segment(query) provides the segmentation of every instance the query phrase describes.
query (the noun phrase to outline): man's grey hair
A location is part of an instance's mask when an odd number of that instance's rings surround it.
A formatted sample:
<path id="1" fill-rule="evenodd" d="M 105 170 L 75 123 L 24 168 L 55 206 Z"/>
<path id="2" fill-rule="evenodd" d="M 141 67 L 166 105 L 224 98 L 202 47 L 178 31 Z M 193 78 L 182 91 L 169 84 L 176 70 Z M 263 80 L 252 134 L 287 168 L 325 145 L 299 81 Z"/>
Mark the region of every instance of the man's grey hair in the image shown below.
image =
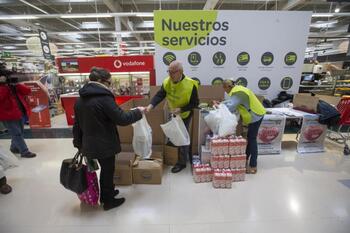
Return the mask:
<path id="1" fill-rule="evenodd" d="M 177 60 L 174 61 L 169 64 L 169 69 L 170 67 L 173 68 L 177 68 L 175 69 L 179 70 L 183 71 L 183 66 L 181 62 Z"/>

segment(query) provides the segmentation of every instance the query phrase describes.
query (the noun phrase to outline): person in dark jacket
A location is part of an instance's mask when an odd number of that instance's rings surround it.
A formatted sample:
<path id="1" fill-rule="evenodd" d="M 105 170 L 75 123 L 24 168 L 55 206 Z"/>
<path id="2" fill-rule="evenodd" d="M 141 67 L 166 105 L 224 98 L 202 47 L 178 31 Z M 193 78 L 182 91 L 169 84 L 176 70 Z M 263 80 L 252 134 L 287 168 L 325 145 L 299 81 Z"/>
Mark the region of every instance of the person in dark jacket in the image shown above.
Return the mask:
<path id="1" fill-rule="evenodd" d="M 31 92 L 30 88 L 21 83 L 17 83 L 18 79 L 10 76 L 11 72 L 7 70 L 5 64 L 1 62 L 0 67 L 0 120 L 8 130 L 11 136 L 11 141 L 10 152 L 17 154 L 21 154 L 21 157 L 26 158 L 32 158 L 36 156 L 36 154 L 29 151 L 29 150 L 24 139 L 24 127 L 23 118 L 30 115 L 30 109 L 26 100 L 26 96 L 28 96 Z"/>
<path id="2" fill-rule="evenodd" d="M 147 107 L 147 112 L 149 112 L 165 99 L 166 99 L 172 114 L 180 115 L 188 131 L 192 116 L 193 110 L 197 107 L 199 103 L 198 94 L 198 82 L 184 75 L 183 70 L 182 64 L 178 61 L 174 61 L 170 63 L 168 70 L 169 76 L 165 78 L 162 84 L 161 88 L 152 99 L 150 104 Z M 180 150 L 180 155 L 177 162 L 175 166 L 171 169 L 172 173 L 178 173 L 186 167 L 187 159 L 189 155 L 190 151 L 190 146 L 182 146 L 178 149 Z"/>
<path id="3" fill-rule="evenodd" d="M 119 206 L 124 203 L 125 198 L 114 198 L 120 192 L 114 189 L 113 179 L 115 167 L 115 155 L 121 151 L 120 141 L 116 125 L 126 126 L 140 120 L 145 109 L 144 107 L 139 107 L 134 110 L 124 112 L 115 102 L 114 94 L 108 88 L 111 82 L 111 74 L 106 70 L 101 68 L 93 67 L 89 76 L 90 82 L 85 85 L 79 92 L 80 97 L 75 104 L 75 122 L 73 128 L 73 133 L 74 137 L 73 142 L 74 146 L 85 156 L 89 159 L 97 159 L 101 167 L 100 180 L 101 197 L 100 200 L 103 205 L 104 210 L 108 210 Z"/>

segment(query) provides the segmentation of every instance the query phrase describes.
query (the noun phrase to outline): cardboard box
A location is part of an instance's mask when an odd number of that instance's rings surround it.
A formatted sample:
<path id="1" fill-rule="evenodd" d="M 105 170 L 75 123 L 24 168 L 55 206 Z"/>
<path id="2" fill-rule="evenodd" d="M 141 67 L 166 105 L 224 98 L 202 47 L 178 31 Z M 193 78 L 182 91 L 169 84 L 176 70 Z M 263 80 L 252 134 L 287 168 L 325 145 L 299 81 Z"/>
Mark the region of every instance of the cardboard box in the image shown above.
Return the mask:
<path id="1" fill-rule="evenodd" d="M 163 145 L 165 142 L 165 136 L 160 126 L 160 125 L 164 123 L 164 113 L 163 109 L 164 103 L 161 103 L 149 113 L 146 116 L 148 122 L 152 129 L 152 144 L 159 145 Z M 118 126 L 119 137 L 122 144 L 130 144 L 132 143 L 133 133 L 133 129 L 132 125 L 128 125 L 130 126 Z M 126 102 L 119 106 L 125 111 L 129 110 L 138 106 L 148 106 L 148 105 L 150 101 L 147 99 L 134 99 Z"/>
<path id="2" fill-rule="evenodd" d="M 224 88 L 223 90 L 222 86 L 199 86 L 198 93 L 199 99 L 202 100 L 206 99 L 215 100 L 220 100 L 220 101 L 224 99 Z"/>
<path id="3" fill-rule="evenodd" d="M 311 96 L 311 94 L 295 94 L 293 100 L 293 107 L 294 109 L 310 113 L 316 113 L 317 111 L 317 107 L 319 100 L 319 98 L 315 96 Z"/>
<path id="4" fill-rule="evenodd" d="M 171 166 L 173 166 L 177 163 L 179 156 L 179 151 L 178 147 L 167 145 L 165 145 L 164 148 L 164 164 Z"/>
<path id="5" fill-rule="evenodd" d="M 147 160 L 140 160 L 137 165 L 137 166 L 132 168 L 133 174 L 133 183 L 136 184 L 161 184 L 162 179 L 163 167 L 162 169 L 163 163 L 164 162 L 160 159 L 149 159 Z"/>
<path id="6" fill-rule="evenodd" d="M 115 165 L 114 184 L 119 185 L 131 185 L 133 180 L 132 173 L 132 165 L 135 159 L 135 157 L 134 153 L 125 152 L 121 152 L 116 156 Z"/>

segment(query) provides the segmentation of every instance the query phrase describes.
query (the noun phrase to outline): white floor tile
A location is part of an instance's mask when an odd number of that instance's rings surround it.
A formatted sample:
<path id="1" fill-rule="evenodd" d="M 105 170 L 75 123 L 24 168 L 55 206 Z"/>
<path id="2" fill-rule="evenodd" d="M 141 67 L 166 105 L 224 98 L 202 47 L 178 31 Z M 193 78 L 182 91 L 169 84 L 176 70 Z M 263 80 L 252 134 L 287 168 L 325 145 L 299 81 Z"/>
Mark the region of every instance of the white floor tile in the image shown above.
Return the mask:
<path id="1" fill-rule="evenodd" d="M 126 232 L 178 233 L 239 232 L 285 232 L 289 233 L 310 232 L 333 232 L 348 233 L 350 228 L 350 189 L 339 181 L 350 179 L 350 157 L 342 156 L 342 147 L 327 142 L 327 151 L 323 153 L 300 155 L 295 152 L 295 135 L 287 135 L 284 139 L 282 155 L 259 156 L 258 173 L 254 175 L 248 175 L 245 182 L 234 183 L 232 189 L 214 189 L 210 183 L 195 184 L 192 179 L 190 166 L 178 174 L 172 174 L 169 168 L 165 168 L 162 185 L 137 185 L 120 187 L 120 196 L 126 197 L 126 203 L 117 209 L 104 212 L 101 207 L 93 208 L 80 204 L 76 196 L 59 185 L 59 171 L 62 160 L 73 156 L 76 150 L 72 147 L 72 139 L 32 139 L 26 140 L 31 150 L 38 154 L 37 159 L 19 159 L 20 167 L 6 171 L 9 183 L 14 188 L 10 195 L 0 195 L 0 233 L 51 232 L 55 233 Z M 0 147 L 9 148 L 10 140 L 0 140 Z"/>

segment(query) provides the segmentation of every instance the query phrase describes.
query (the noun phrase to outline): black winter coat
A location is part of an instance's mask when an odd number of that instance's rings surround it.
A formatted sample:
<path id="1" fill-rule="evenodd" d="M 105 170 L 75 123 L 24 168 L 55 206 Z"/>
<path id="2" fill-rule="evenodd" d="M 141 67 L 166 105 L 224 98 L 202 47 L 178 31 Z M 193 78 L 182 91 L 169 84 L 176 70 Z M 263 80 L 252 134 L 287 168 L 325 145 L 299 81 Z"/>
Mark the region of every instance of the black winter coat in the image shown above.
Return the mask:
<path id="1" fill-rule="evenodd" d="M 138 109 L 125 112 L 115 103 L 114 96 L 108 89 L 96 83 L 87 83 L 79 92 L 80 96 L 75 105 L 75 122 L 73 128 L 73 145 L 80 150 L 84 156 L 86 156 L 91 159 L 101 159 L 113 156 L 121 151 L 120 140 L 116 125 L 125 126 L 134 123 L 142 118 L 142 113 Z"/>

